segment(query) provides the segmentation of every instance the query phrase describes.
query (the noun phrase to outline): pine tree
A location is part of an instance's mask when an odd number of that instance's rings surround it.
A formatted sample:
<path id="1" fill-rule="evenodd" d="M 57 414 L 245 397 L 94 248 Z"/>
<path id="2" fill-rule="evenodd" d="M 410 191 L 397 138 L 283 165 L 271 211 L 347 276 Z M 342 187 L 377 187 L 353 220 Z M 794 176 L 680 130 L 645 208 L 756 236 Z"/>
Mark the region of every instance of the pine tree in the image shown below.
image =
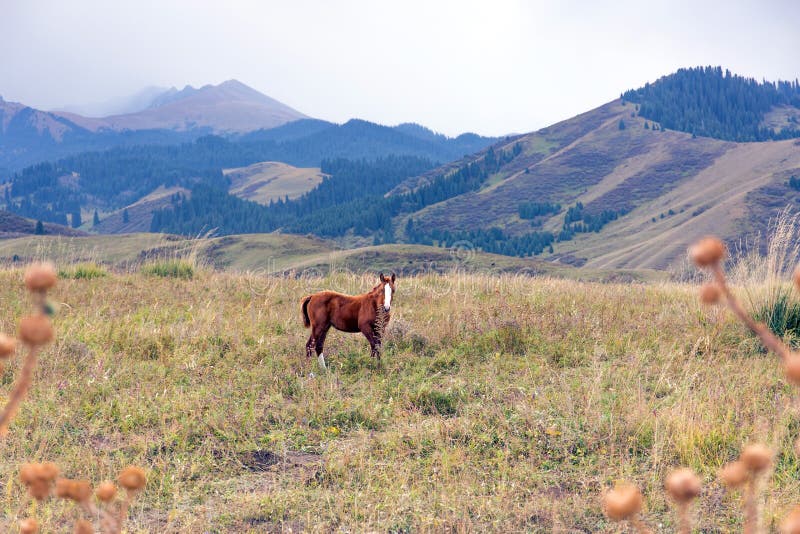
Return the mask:
<path id="1" fill-rule="evenodd" d="M 98 211 L 95 208 L 93 216 L 93 226 L 97 226 L 100 222 Z"/>
<path id="2" fill-rule="evenodd" d="M 35 227 L 35 235 L 44 235 L 44 228 L 43 224 L 41 220 L 38 220 Z"/>
<path id="3" fill-rule="evenodd" d="M 129 216 L 127 208 L 126 207 L 123 211 L 122 218 L 124 224 L 130 223 L 129 222 Z"/>
<path id="4" fill-rule="evenodd" d="M 626 126 L 625 125 L 624 121 L 621 118 L 618 125 L 618 129 L 620 130 L 624 130 Z"/>
<path id="5" fill-rule="evenodd" d="M 72 226 L 73 228 L 77 228 L 81 226 L 82 223 L 81 216 L 79 208 L 78 210 L 74 211 L 71 216 Z"/>

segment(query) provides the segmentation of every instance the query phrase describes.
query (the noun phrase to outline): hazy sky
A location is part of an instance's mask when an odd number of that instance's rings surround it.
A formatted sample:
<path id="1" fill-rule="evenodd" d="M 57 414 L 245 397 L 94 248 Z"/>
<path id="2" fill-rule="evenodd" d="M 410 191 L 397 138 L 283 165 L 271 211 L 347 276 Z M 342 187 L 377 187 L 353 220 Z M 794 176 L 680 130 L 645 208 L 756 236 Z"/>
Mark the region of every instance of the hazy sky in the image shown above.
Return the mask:
<path id="1" fill-rule="evenodd" d="M 101 101 L 134 93 L 146 86 L 197 86 L 235 78 L 311 116 L 339 122 L 356 117 L 387 124 L 414 121 L 451 135 L 469 130 L 488 135 L 530 131 L 587 110 L 619 96 L 620 92 L 685 66 L 721 65 L 743 75 L 775 80 L 800 78 L 800 0 L 660 1 L 560 1 L 486 0 L 317 1 L 95 0 L 0 0 L 0 96 L 43 109 Z"/>

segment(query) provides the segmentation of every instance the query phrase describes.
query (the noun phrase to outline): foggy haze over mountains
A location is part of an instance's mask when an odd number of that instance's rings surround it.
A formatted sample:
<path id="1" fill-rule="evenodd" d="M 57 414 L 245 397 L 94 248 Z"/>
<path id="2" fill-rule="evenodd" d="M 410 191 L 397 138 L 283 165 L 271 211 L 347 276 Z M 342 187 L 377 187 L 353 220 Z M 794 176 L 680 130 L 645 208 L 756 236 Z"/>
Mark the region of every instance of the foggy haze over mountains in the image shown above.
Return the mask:
<path id="1" fill-rule="evenodd" d="M 340 123 L 354 116 L 386 125 L 414 121 L 452 136 L 467 130 L 490 136 L 529 131 L 592 108 L 619 96 L 619 92 L 689 65 L 720 65 L 742 75 L 773 80 L 794 79 L 800 69 L 796 54 L 786 52 L 798 49 L 797 22 L 800 18 L 800 4 L 786 0 L 725 2 L 655 1 L 644 6 L 639 2 L 529 2 L 518 0 L 386 4 L 360 1 L 321 3 L 305 0 L 288 4 L 272 2 L 103 2 L 96 0 L 79 0 L 69 3 L 49 1 L 13 2 L 6 5 L 0 23 L 0 47 L 17 51 L 0 59 L 0 93 L 6 100 L 22 102 L 37 109 L 65 109 L 95 116 L 130 111 L 124 98 L 146 87 L 200 87 L 234 78 L 310 116 Z M 123 97 L 122 107 L 106 104 Z"/>

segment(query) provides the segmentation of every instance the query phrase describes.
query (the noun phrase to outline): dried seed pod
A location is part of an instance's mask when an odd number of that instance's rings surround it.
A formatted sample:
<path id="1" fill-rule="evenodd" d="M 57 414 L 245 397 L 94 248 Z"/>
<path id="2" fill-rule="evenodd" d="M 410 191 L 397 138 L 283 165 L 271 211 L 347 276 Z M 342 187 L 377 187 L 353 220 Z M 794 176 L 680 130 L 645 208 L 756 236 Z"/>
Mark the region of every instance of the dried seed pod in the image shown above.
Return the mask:
<path id="1" fill-rule="evenodd" d="M 81 503 L 88 501 L 92 494 L 91 484 L 85 480 L 74 480 L 63 478 L 56 480 L 55 492 L 58 497 L 72 500 L 76 502 Z"/>
<path id="2" fill-rule="evenodd" d="M 60 498 L 70 498 L 72 491 L 72 486 L 73 482 L 71 479 L 61 478 L 56 480 L 55 489 L 55 495 Z"/>
<path id="3" fill-rule="evenodd" d="M 15 351 L 16 347 L 16 339 L 7 335 L 0 333 L 0 358 L 7 358 L 13 355 Z"/>
<path id="4" fill-rule="evenodd" d="M 747 469 L 754 473 L 758 473 L 768 468 L 771 464 L 773 456 L 773 451 L 764 445 L 756 443 L 757 444 L 751 444 L 745 447 L 740 455 L 740 459 Z"/>
<path id="5" fill-rule="evenodd" d="M 604 502 L 603 502 L 605 514 L 612 520 L 622 520 L 629 519 L 641 510 L 643 500 L 641 492 L 635 485 L 628 483 L 622 483 L 617 485 L 614 489 L 608 491 L 604 496 Z"/>
<path id="6" fill-rule="evenodd" d="M 128 466 L 121 471 L 118 477 L 118 481 L 119 485 L 129 491 L 134 491 L 142 489 L 145 485 L 146 481 L 144 470 L 136 466 Z"/>
<path id="7" fill-rule="evenodd" d="M 689 255 L 692 261 L 699 267 L 707 267 L 719 263 L 725 257 L 727 249 L 722 241 L 715 237 L 709 236 L 702 239 L 689 248 Z"/>
<path id="8" fill-rule="evenodd" d="M 35 463 L 23 464 L 20 469 L 20 479 L 27 487 L 30 495 L 37 500 L 45 500 L 50 494 L 52 483 L 58 474 L 58 467 L 50 461 L 45 463 Z"/>
<path id="9" fill-rule="evenodd" d="M 19 528 L 20 534 L 36 534 L 39 530 L 39 526 L 37 521 L 33 518 L 27 518 L 20 521 Z"/>
<path id="10" fill-rule="evenodd" d="M 796 505 L 789 513 L 780 524 L 780 530 L 781 534 L 800 534 L 800 505 Z"/>
<path id="11" fill-rule="evenodd" d="M 716 283 L 707 283 L 702 286 L 699 293 L 701 302 L 706 305 L 711 305 L 716 304 L 721 300 L 722 293 L 719 287 Z"/>
<path id="12" fill-rule="evenodd" d="M 701 484 L 700 480 L 694 472 L 688 468 L 680 468 L 671 472 L 667 477 L 665 483 L 665 488 L 672 499 L 678 503 L 685 503 L 691 501 L 699 495 L 701 490 Z"/>
<path id="13" fill-rule="evenodd" d="M 800 290 L 800 265 L 798 265 L 795 269 L 793 273 L 793 281 L 797 289 Z"/>
<path id="14" fill-rule="evenodd" d="M 796 385 L 800 385 L 800 353 L 792 352 L 783 360 L 782 365 L 783 369 L 788 381 Z"/>
<path id="15" fill-rule="evenodd" d="M 57 282 L 57 274 L 55 268 L 52 263 L 45 262 L 43 263 L 36 263 L 29 266 L 24 273 L 24 282 L 27 288 L 32 292 L 45 291 L 53 287 Z"/>
<path id="16" fill-rule="evenodd" d="M 37 346 L 46 344 L 52 341 L 54 337 L 54 332 L 49 318 L 43 314 L 37 314 L 21 319 L 19 327 L 19 338 L 25 343 L 31 346 Z"/>
<path id="17" fill-rule="evenodd" d="M 117 492 L 117 488 L 115 484 L 109 481 L 107 481 L 100 484 L 97 488 L 95 493 L 98 499 L 102 502 L 110 502 L 115 496 Z"/>
<path id="18" fill-rule="evenodd" d="M 88 520 L 84 519 L 79 519 L 75 524 L 74 530 L 74 534 L 94 534 L 94 529 L 92 525 Z"/>
<path id="19" fill-rule="evenodd" d="M 749 476 L 748 469 L 742 461 L 737 460 L 726 465 L 720 470 L 719 477 L 726 486 L 733 488 L 739 487 L 748 480 Z"/>

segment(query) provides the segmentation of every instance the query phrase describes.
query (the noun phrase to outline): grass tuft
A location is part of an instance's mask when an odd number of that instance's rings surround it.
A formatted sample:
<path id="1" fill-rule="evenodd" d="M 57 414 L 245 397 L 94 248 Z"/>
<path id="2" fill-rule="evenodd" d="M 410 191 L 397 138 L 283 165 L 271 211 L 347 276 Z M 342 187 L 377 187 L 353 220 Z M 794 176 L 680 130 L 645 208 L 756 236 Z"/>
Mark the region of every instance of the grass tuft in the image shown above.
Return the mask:
<path id="1" fill-rule="evenodd" d="M 142 274 L 157 276 L 164 278 L 175 278 L 187 280 L 191 280 L 195 274 L 195 268 L 188 262 L 180 260 L 168 260 L 144 265 L 141 269 Z"/>
<path id="2" fill-rule="evenodd" d="M 108 273 L 106 269 L 98 264 L 93 262 L 91 263 L 83 263 L 59 270 L 58 276 L 63 279 L 86 280 L 106 277 Z"/>

